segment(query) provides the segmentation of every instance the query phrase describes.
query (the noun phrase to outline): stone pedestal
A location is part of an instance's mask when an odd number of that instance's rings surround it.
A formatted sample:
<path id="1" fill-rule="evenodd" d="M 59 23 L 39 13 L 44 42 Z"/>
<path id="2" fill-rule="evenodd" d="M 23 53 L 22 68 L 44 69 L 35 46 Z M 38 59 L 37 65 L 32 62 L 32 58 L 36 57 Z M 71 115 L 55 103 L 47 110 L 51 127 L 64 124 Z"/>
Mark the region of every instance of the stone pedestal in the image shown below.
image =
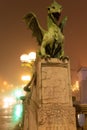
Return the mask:
<path id="1" fill-rule="evenodd" d="M 75 112 L 74 108 L 72 106 L 72 100 L 71 89 L 70 72 L 69 62 L 63 62 L 57 59 L 52 59 L 48 61 L 42 60 L 38 61 L 37 64 L 37 84 L 36 88 L 37 94 L 37 103 L 39 107 L 37 110 L 37 120 L 38 124 L 37 126 L 37 130 L 76 130 Z"/>
<path id="2" fill-rule="evenodd" d="M 31 95 L 27 94 L 25 102 L 25 106 L 24 125 L 24 130 L 76 130 L 75 111 L 73 107 L 72 106 L 71 84 L 70 77 L 70 71 L 69 62 L 63 62 L 57 59 L 52 59 L 48 61 L 42 60 L 37 61 L 36 66 L 36 80 L 31 83 L 32 84 L 33 84 L 31 88 Z"/>

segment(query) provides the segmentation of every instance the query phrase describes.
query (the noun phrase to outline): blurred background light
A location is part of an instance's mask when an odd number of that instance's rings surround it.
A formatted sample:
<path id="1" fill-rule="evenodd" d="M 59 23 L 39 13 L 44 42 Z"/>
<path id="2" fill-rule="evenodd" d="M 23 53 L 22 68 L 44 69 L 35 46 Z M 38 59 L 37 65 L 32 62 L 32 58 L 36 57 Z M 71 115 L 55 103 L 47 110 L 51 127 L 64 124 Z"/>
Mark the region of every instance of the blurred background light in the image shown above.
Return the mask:
<path id="1" fill-rule="evenodd" d="M 21 78 L 22 81 L 30 81 L 31 77 L 30 75 L 23 75 Z"/>
<path id="2" fill-rule="evenodd" d="M 36 57 L 36 53 L 34 52 L 30 52 L 28 55 L 28 56 L 31 61 L 35 61 Z"/>

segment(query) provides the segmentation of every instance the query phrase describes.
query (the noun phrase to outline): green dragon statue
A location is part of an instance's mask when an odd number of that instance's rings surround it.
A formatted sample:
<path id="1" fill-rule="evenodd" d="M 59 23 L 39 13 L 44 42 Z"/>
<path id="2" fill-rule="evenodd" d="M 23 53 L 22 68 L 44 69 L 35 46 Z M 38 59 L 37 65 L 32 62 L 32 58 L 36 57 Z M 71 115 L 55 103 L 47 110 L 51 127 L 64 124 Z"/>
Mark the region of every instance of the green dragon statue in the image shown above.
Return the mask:
<path id="1" fill-rule="evenodd" d="M 62 21 L 58 23 L 62 10 L 62 6 L 55 1 L 51 4 L 52 5 L 48 7 L 48 12 L 47 25 L 48 29 L 47 31 L 42 28 L 39 23 L 36 16 L 32 12 L 27 14 L 24 18 L 25 21 L 28 27 L 28 28 L 32 30 L 33 34 L 37 39 L 39 46 L 40 44 L 39 56 L 42 58 L 48 58 L 46 57 L 53 58 L 58 58 L 60 59 L 64 57 L 64 49 L 63 44 L 64 40 L 63 29 L 65 24 L 67 20 L 67 17 L 65 17 L 61 20 Z"/>

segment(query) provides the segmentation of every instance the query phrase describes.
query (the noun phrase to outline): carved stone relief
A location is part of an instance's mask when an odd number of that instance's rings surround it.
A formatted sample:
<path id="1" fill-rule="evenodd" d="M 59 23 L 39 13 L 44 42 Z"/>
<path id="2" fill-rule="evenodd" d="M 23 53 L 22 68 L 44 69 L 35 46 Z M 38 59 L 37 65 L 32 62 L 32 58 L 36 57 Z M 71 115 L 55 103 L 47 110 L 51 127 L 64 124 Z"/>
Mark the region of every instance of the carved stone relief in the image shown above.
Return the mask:
<path id="1" fill-rule="evenodd" d="M 49 125 L 56 124 L 54 125 L 62 124 L 66 125 L 67 124 L 71 124 L 75 125 L 75 119 L 73 118 L 74 116 L 75 111 L 74 110 L 72 107 L 66 106 L 68 107 L 56 104 L 46 104 L 44 105 L 40 108 L 38 112 L 38 115 L 39 119 L 38 117 L 39 125 Z"/>

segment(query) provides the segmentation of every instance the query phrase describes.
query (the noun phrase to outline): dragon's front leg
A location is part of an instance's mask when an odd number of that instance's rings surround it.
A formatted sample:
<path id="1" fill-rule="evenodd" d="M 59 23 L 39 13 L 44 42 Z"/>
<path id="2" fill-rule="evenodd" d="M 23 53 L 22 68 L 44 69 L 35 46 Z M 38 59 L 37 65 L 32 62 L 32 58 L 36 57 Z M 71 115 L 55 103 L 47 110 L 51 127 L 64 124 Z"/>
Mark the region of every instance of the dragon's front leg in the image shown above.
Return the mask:
<path id="1" fill-rule="evenodd" d="M 50 56 L 51 55 L 47 54 L 46 49 L 47 44 L 46 41 L 43 41 L 40 49 L 41 57 L 44 58 L 50 58 Z"/>

